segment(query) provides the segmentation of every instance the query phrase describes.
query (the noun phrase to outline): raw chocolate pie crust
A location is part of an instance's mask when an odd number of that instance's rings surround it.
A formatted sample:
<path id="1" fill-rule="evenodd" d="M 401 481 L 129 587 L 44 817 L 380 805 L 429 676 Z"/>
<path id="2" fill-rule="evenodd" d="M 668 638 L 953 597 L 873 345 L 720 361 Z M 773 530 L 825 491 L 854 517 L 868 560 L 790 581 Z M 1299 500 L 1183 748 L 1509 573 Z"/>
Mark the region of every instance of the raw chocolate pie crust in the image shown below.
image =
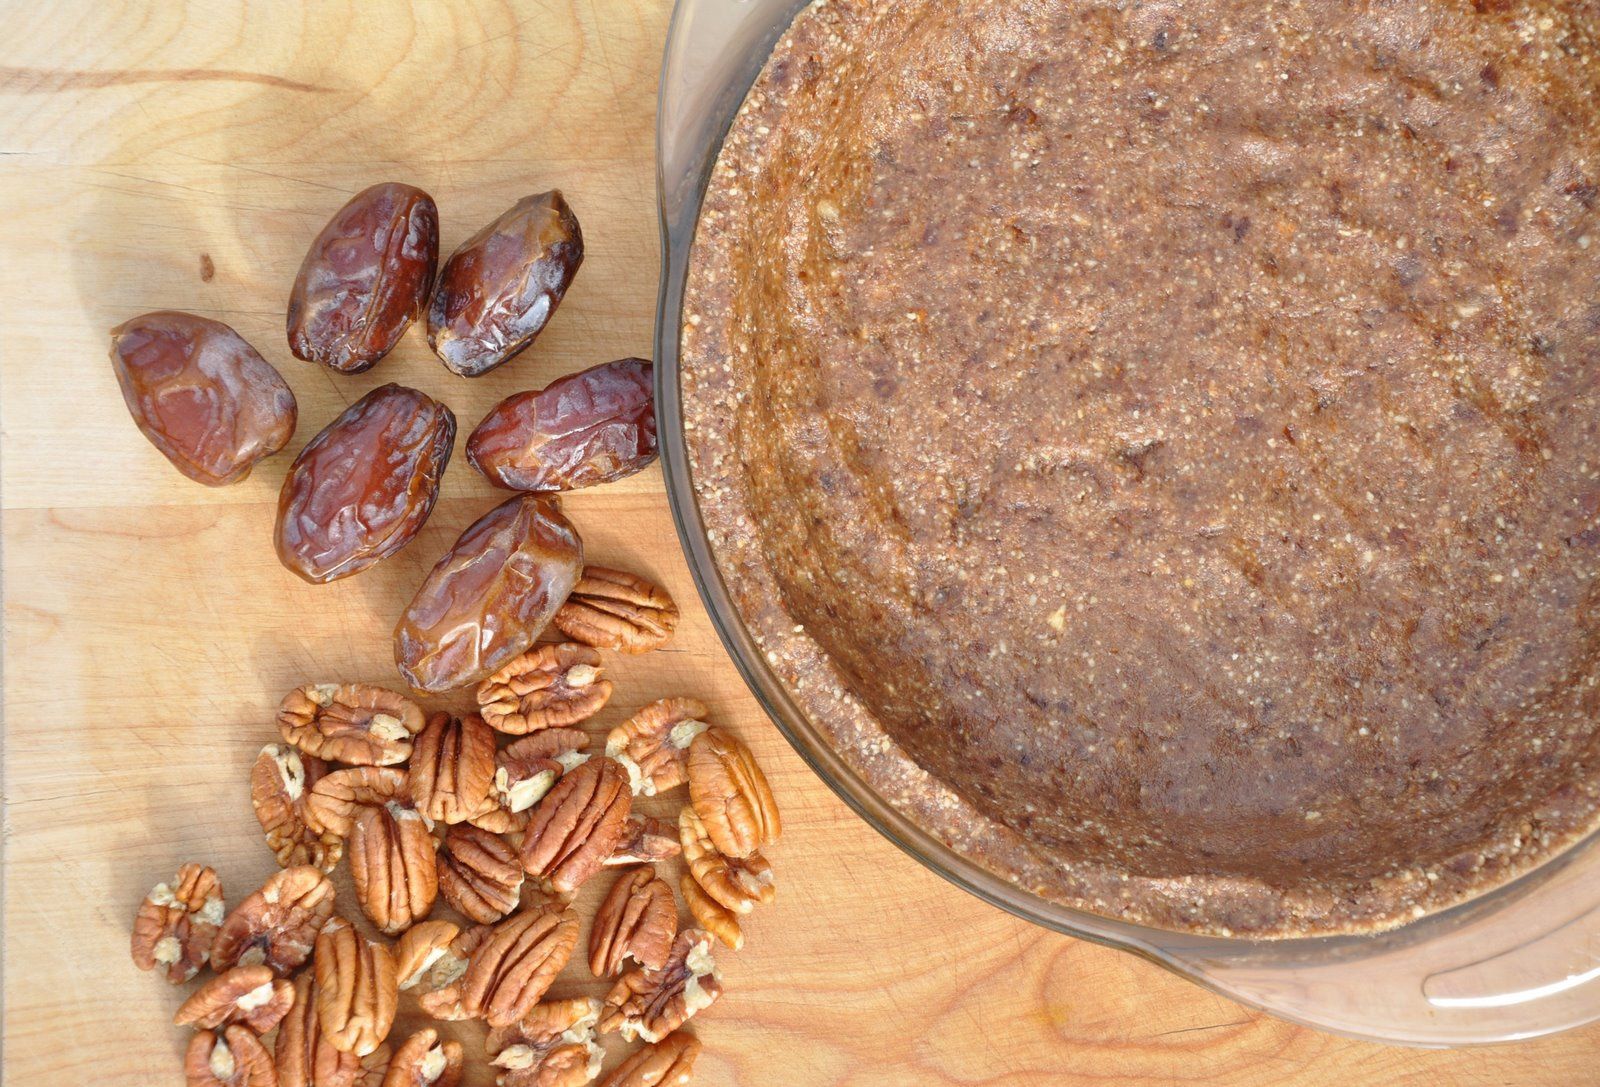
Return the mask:
<path id="1" fill-rule="evenodd" d="M 1591 2 L 1270 0 L 1090 3 L 1085 0 L 830 0 L 804 11 L 774 51 L 727 136 L 709 185 L 692 253 L 682 342 L 685 421 L 700 512 L 740 616 L 799 705 L 884 798 L 966 856 L 1055 902 L 1143 924 L 1217 934 L 1284 936 L 1382 929 L 1467 898 L 1543 862 L 1595 825 L 1600 799 L 1600 443 L 1600 8 Z"/>

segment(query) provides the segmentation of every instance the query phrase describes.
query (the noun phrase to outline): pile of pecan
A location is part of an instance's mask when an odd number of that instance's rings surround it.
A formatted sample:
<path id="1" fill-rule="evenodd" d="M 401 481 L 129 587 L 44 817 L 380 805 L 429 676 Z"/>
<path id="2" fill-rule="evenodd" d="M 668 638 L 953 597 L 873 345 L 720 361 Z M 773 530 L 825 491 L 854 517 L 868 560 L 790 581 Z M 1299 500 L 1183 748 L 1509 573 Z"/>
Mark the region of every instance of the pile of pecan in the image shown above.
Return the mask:
<path id="1" fill-rule="evenodd" d="M 429 1026 L 391 1047 L 388 1036 L 403 999 L 438 1021 L 482 1020 L 489 1029 L 482 1045 L 501 1087 L 576 1087 L 596 1081 L 604 1063 L 599 1034 L 643 1043 L 607 1074 L 600 1087 L 686 1084 L 701 1043 L 681 1026 L 722 994 L 712 944 L 741 948 L 748 914 L 775 896 L 774 872 L 760 851 L 779 837 L 780 821 L 768 784 L 747 747 L 692 698 L 667 698 L 645 706 L 604 735 L 602 753 L 581 726 L 607 704 L 613 692 L 596 646 L 638 652 L 670 638 L 678 610 L 664 591 L 628 573 L 589 567 L 554 622 L 571 641 L 536 645 L 478 684 L 475 714 L 427 713 L 407 696 L 366 684 L 303 685 L 284 698 L 277 717 L 282 741 L 264 746 L 250 776 L 253 806 L 281 870 L 229 912 L 215 871 L 192 863 L 149 893 L 134 918 L 134 963 L 186 984 L 208 965 L 213 973 L 182 1003 L 175 1022 L 196 1029 L 184 1062 L 189 1087 L 452 1087 L 463 1079 L 464 1046 Z M 548 996 L 581 939 L 573 897 L 587 881 L 610 868 L 619 869 L 587 935 L 587 966 L 609 989 L 602 995 Z M 633 809 L 635 797 L 654 797 L 688 785 L 676 828 Z M 331 873 L 346 855 L 361 921 L 338 914 Z M 682 855 L 678 894 L 656 866 Z M 456 917 L 432 917 L 439 897 Z M 693 925 L 680 926 L 679 895 Z"/>

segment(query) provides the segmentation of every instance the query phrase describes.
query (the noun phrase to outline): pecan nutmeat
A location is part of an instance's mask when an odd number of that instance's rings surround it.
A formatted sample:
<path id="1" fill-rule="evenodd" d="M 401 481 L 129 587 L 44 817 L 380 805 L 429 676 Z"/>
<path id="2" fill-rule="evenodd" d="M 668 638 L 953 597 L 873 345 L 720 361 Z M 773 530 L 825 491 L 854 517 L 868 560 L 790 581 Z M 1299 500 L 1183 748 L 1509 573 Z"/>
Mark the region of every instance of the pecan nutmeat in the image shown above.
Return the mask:
<path id="1" fill-rule="evenodd" d="M 736 914 L 708 896 L 691 874 L 685 873 L 680 878 L 680 890 L 688 911 L 697 924 L 733 951 L 741 950 L 744 942 L 743 931 Z"/>
<path id="2" fill-rule="evenodd" d="M 656 649 L 670 640 L 678 622 L 679 612 L 670 595 L 662 588 L 634 574 L 598 566 L 586 566 L 574 589 L 553 620 L 555 626 L 571 639 L 594 647 L 635 654 Z"/>
<path id="3" fill-rule="evenodd" d="M 307 817 L 308 793 L 327 772 L 327 764 L 317 757 L 302 754 L 290 745 L 275 743 L 263 747 L 252 769 L 251 778 L 252 805 L 270 848 L 282 867 L 310 864 L 325 872 L 331 872 L 342 856 L 343 844 L 338 835 L 311 827 Z"/>
<path id="4" fill-rule="evenodd" d="M 506 1027 L 491 1030 L 484 1045 L 491 1064 L 502 1070 L 497 1078 L 497 1087 L 583 1087 L 599 1074 L 604 1053 L 595 1040 L 595 1027 L 603 1005 L 599 999 L 588 997 L 540 1002 L 522 1019 Z"/>
<path id="5" fill-rule="evenodd" d="M 473 956 L 492 934 L 492 928 L 487 925 L 479 925 L 459 933 L 447 946 L 421 980 L 418 1001 L 423 1010 L 433 1018 L 447 1021 L 466 1019 L 472 1017 L 462 1004 L 462 983 Z"/>
<path id="6" fill-rule="evenodd" d="M 333 913 L 335 890 L 328 877 L 314 866 L 298 866 L 277 872 L 225 917 L 211 948 L 211 968 L 220 974 L 237 965 L 265 964 L 281 976 L 287 976 L 300 967 L 310 955 L 318 934 Z"/>
<path id="7" fill-rule="evenodd" d="M 317 831 L 345 838 L 350 834 L 355 818 L 363 807 L 381 806 L 392 801 L 409 802 L 410 797 L 408 773 L 402 768 L 365 766 L 357 766 L 330 772 L 315 783 L 307 800 L 306 815 L 308 825 Z"/>
<path id="8" fill-rule="evenodd" d="M 294 1005 L 295 992 L 292 983 L 278 977 L 265 965 L 236 967 L 210 979 L 186 999 L 174 1016 L 175 1025 L 214 1029 L 229 1023 L 242 1022 L 258 1034 L 264 1034 L 278 1024 Z"/>
<path id="9" fill-rule="evenodd" d="M 676 1031 L 659 1041 L 638 1049 L 612 1071 L 598 1087 L 678 1087 L 689 1082 L 695 1062 L 701 1050 L 701 1044 L 695 1036 L 681 1031 Z"/>
<path id="10" fill-rule="evenodd" d="M 688 766 L 691 802 L 718 850 L 729 857 L 746 857 L 756 850 L 777 841 L 781 833 L 781 821 L 767 781 L 745 743 L 723 728 L 713 727 L 697 736 L 690 747 Z"/>
<path id="11" fill-rule="evenodd" d="M 396 1049 L 380 1087 L 457 1087 L 463 1075 L 463 1052 L 460 1043 L 452 1040 L 440 1042 L 437 1031 L 432 1028 L 423 1028 L 412 1035 Z"/>
<path id="12" fill-rule="evenodd" d="M 445 955 L 449 946 L 460 934 L 459 926 L 444 919 L 420 922 L 406 931 L 396 943 L 393 953 L 395 959 L 398 988 L 403 991 L 415 987 L 429 970 Z"/>
<path id="13" fill-rule="evenodd" d="M 770 904 L 775 897 L 775 877 L 771 866 L 758 851 L 743 858 L 729 858 L 717 850 L 703 821 L 691 806 L 686 806 L 680 811 L 679 834 L 685 863 L 694 880 L 711 899 L 736 914 L 747 914 L 758 904 Z"/>
<path id="14" fill-rule="evenodd" d="M 613 853 L 624 832 L 632 800 L 624 772 L 616 760 L 595 757 L 562 778 L 534 810 L 521 844 L 520 857 L 524 869 L 558 895 L 570 895 L 596 872 Z"/>
<path id="15" fill-rule="evenodd" d="M 414 702 L 395 692 L 369 684 L 310 684 L 293 690 L 284 698 L 277 718 L 284 740 L 304 752 L 327 760 L 359 765 L 391 765 L 405 761 L 411 754 L 413 736 L 425 726 L 422 711 Z"/>
<path id="16" fill-rule="evenodd" d="M 603 863 L 607 866 L 629 865 L 642 863 L 651 864 L 678 856 L 682 848 L 675 832 L 655 817 L 631 814 L 626 822 L 624 832 L 611 856 Z"/>
<path id="17" fill-rule="evenodd" d="M 521 912 L 494 926 L 488 937 L 472 955 L 461 983 L 461 1005 L 468 1014 L 483 1017 L 491 1027 L 505 1027 L 526 1016 L 547 990 L 571 956 L 578 939 L 579 920 L 571 910 L 554 904 Z"/>
<path id="18" fill-rule="evenodd" d="M 588 960 L 591 971 L 597 978 L 613 977 L 620 973 L 627 959 L 631 958 L 643 965 L 658 968 L 666 964 L 678 927 L 677 907 L 670 886 L 645 865 L 620 875 L 596 912 L 590 935 Z"/>
<path id="19" fill-rule="evenodd" d="M 447 903 L 471 920 L 485 924 L 499 921 L 517 908 L 525 876 L 516 852 L 499 836 L 470 825 L 450 827 L 445 836 L 439 870 L 439 888 Z"/>
<path id="20" fill-rule="evenodd" d="M 224 917 L 223 887 L 212 868 L 191 862 L 180 868 L 170 883 L 158 883 L 142 902 L 134 920 L 131 941 L 132 958 L 137 968 L 147 971 L 161 966 L 169 983 L 180 984 L 191 980 L 205 963 Z"/>
<path id="21" fill-rule="evenodd" d="M 428 916 L 438 892 L 436 844 L 420 812 L 392 801 L 381 807 L 366 807 L 356 819 L 349 840 L 351 872 L 357 899 L 365 915 L 386 935 L 396 935 Z"/>
<path id="22" fill-rule="evenodd" d="M 607 996 L 598 1030 L 603 1033 L 618 1031 L 628 1040 L 640 1039 L 654 1043 L 670 1034 L 695 1014 L 711 1004 L 721 993 L 721 985 L 711 953 L 711 936 L 702 929 L 685 929 L 678 934 L 667 962 L 661 969 L 635 967 L 624 973 Z"/>
<path id="23" fill-rule="evenodd" d="M 294 980 L 294 1005 L 279 1025 L 274 1052 L 280 1087 L 354 1087 L 362 1073 L 361 1060 L 354 1055 L 337 1050 L 323 1035 L 318 1014 L 314 970 L 305 970 Z"/>
<path id="24" fill-rule="evenodd" d="M 497 731 L 513 735 L 524 735 L 542 729 L 574 725 L 594 715 L 608 702 L 614 686 L 601 676 L 600 655 L 592 648 L 574 643 L 538 645 L 508 662 L 479 684 L 475 695 L 483 718 Z"/>
<path id="25" fill-rule="evenodd" d="M 589 760 L 580 750 L 588 744 L 588 735 L 578 728 L 549 728 L 525 736 L 506 746 L 496 757 L 494 787 L 501 805 L 511 813 L 524 813 L 544 797 L 562 775 Z"/>
<path id="26" fill-rule="evenodd" d="M 458 719 L 447 713 L 434 713 L 415 741 L 409 771 L 411 795 L 416 807 L 431 820 L 452 824 L 464 822 L 493 808 L 497 802 L 492 793 L 496 764 L 496 743 L 493 730 L 476 714 Z"/>
<path id="27" fill-rule="evenodd" d="M 398 1001 L 398 988 L 393 957 L 386 947 L 360 936 L 345 918 L 335 918 L 326 924 L 316 940 L 315 971 L 317 1008 L 320 1027 L 332 1046 L 361 1058 L 372 1054 L 387 1036 L 392 1026 Z"/>
<path id="28" fill-rule="evenodd" d="M 228 1025 L 221 1033 L 210 1030 L 201 1031 L 192 1038 L 187 1050 L 184 1063 L 187 1087 L 278 1087 L 278 1076 L 272 1056 L 254 1033 L 243 1025 Z"/>
<path id="29" fill-rule="evenodd" d="M 619 761 L 628 774 L 633 793 L 652 796 L 683 784 L 687 779 L 688 752 L 693 740 L 707 729 L 708 708 L 702 703 L 692 698 L 667 698 L 647 705 L 607 734 L 606 755 Z"/>

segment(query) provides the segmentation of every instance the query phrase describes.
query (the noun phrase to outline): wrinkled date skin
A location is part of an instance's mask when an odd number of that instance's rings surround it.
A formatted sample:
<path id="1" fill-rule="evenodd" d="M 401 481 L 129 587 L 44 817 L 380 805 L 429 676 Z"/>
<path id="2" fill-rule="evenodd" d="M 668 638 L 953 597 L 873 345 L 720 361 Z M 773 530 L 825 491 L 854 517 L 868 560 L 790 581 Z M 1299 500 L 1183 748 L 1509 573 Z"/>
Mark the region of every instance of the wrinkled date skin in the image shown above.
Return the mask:
<path id="1" fill-rule="evenodd" d="M 448 407 L 413 389 L 391 384 L 376 389 L 346 410 L 304 448 L 292 466 L 281 490 L 275 536 L 276 551 L 284 565 L 307 581 L 320 584 L 356 574 L 403 548 L 424 525 L 435 503 L 441 477 L 450 458 L 457 424 Z"/>
<path id="2" fill-rule="evenodd" d="M 136 317 L 112 330 L 111 358 L 127 407 L 140 430 L 185 476 L 213 487 L 244 480 L 256 462 L 280 450 L 294 434 L 297 418 L 296 398 L 278 371 L 227 324 L 178 311 L 158 311 Z"/>
<path id="3" fill-rule="evenodd" d="M 432 570 L 395 627 L 395 661 L 408 682 L 419 691 L 440 692 L 478 682 L 530 647 L 575 586 L 583 566 L 581 541 L 553 498 L 525 494 L 501 504 L 467 529 Z"/>
<path id="4" fill-rule="evenodd" d="M 557 308 L 583 260 L 583 240 L 577 219 L 557 189 L 525 198 L 461 245 L 447 260 L 439 276 L 428 311 L 428 342 L 447 368 L 460 376 L 475 377 L 492 370 L 531 345 Z"/>
<path id="5" fill-rule="evenodd" d="M 617 480 L 645 468 L 657 455 L 651 362 L 629 357 L 557 379 L 543 390 L 514 394 L 492 409 L 473 431 L 466 444 L 469 461 L 493 484 L 515 490 L 542 492 L 569 490 Z"/>
<path id="6" fill-rule="evenodd" d="M 433 199 L 419 188 L 397 183 L 384 183 L 364 189 L 339 210 L 314 240 L 300 268 L 289 301 L 287 324 L 288 343 L 294 356 L 351 375 L 370 369 L 397 344 L 409 324 L 424 312 L 438 261 L 438 213 Z"/>

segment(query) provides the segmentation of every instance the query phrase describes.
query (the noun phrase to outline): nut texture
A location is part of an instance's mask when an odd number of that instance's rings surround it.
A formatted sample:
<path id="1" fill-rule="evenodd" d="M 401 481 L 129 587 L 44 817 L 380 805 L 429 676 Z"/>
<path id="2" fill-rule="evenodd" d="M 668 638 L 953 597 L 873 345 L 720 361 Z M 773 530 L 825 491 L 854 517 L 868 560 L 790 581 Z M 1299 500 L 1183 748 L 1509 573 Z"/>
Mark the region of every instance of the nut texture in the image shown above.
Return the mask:
<path id="1" fill-rule="evenodd" d="M 599 1074 L 604 1053 L 595 1041 L 595 1029 L 602 1007 L 600 999 L 582 997 L 538 1003 L 521 1021 L 490 1031 L 484 1046 L 492 1064 L 501 1070 L 496 1081 L 498 1087 L 583 1087 Z"/>
<path id="2" fill-rule="evenodd" d="M 188 1087 L 279 1087 L 277 1073 L 272 1056 L 254 1033 L 246 1027 L 236 1024 L 227 1026 L 220 1035 L 212 1030 L 201 1031 L 192 1038 L 185 1056 L 185 1074 Z"/>
<path id="3" fill-rule="evenodd" d="M 472 957 L 492 935 L 493 929 L 487 925 L 478 925 L 461 933 L 452 940 L 421 981 L 418 1001 L 423 1010 L 435 1019 L 446 1020 L 459 1020 L 473 1017 L 462 1004 L 462 984 Z"/>
<path id="4" fill-rule="evenodd" d="M 167 980 L 175 985 L 187 982 L 195 976 L 210 954 L 218 929 L 224 918 L 223 889 L 215 873 L 209 866 L 191 863 L 181 867 L 170 883 L 157 884 L 141 903 L 133 924 L 130 950 L 134 963 L 141 971 L 164 967 Z"/>
<path id="5" fill-rule="evenodd" d="M 569 598 L 554 617 L 555 626 L 573 640 L 596 647 L 631 654 L 643 653 L 657 648 L 669 641 L 677 625 L 679 614 L 677 607 L 665 590 L 634 574 L 605 567 L 587 566 Z"/>
<path id="6" fill-rule="evenodd" d="M 438 892 L 436 845 L 420 812 L 392 801 L 381 807 L 368 807 L 356 818 L 349 841 L 351 872 L 358 901 L 365 915 L 385 934 L 395 935 L 428 916 Z"/>
<path id="7" fill-rule="evenodd" d="M 778 840 L 781 832 L 780 816 L 765 778 L 749 749 L 733 733 L 715 726 L 700 734 L 691 745 L 688 766 L 691 801 L 718 850 L 729 857 L 746 857 L 755 850 Z"/>
<path id="8" fill-rule="evenodd" d="M 225 917 L 211 948 L 211 968 L 221 974 L 237 965 L 265 964 L 282 977 L 301 967 L 310 955 L 318 934 L 333 913 L 335 890 L 327 876 L 313 866 L 297 866 L 277 872 Z"/>
<path id="9" fill-rule="evenodd" d="M 631 958 L 643 965 L 658 968 L 667 962 L 678 927 L 677 907 L 670 886 L 645 865 L 620 875 L 598 909 L 590 933 L 588 962 L 592 973 L 598 978 L 613 977 L 620 973 L 626 960 Z"/>
<path id="10" fill-rule="evenodd" d="M 276 977 L 270 968 L 264 965 L 236 967 L 210 979 L 187 998 L 174 1016 L 174 1023 L 212 1030 L 227 1023 L 242 1022 L 258 1034 L 264 1034 L 278 1024 L 293 1006 L 295 995 L 293 983 Z"/>
<path id="11" fill-rule="evenodd" d="M 603 1033 L 618 1031 L 628 1040 L 639 1038 L 652 1043 L 661 1040 L 699 1011 L 711 1004 L 721 994 L 721 986 L 711 954 L 711 936 L 703 930 L 687 929 L 678 934 L 667 963 L 660 969 L 636 967 L 623 974 L 606 998 L 606 1005 L 597 1029 Z"/>
<path id="12" fill-rule="evenodd" d="M 744 858 L 729 858 L 717 851 L 703 822 L 691 806 L 680 810 L 679 833 L 685 863 L 694 879 L 710 898 L 736 914 L 747 914 L 758 904 L 770 904 L 775 897 L 775 878 L 772 868 L 758 851 Z"/>
<path id="13" fill-rule="evenodd" d="M 500 805 L 513 814 L 527 811 L 543 797 L 563 774 L 587 761 L 588 756 L 579 753 L 588 742 L 588 735 L 580 729 L 548 728 L 514 741 L 496 755 L 494 787 Z"/>
<path id="14" fill-rule="evenodd" d="M 574 725 L 594 715 L 609 701 L 613 688 L 611 681 L 601 678 L 601 658 L 593 648 L 574 643 L 539 645 L 510 661 L 478 686 L 476 696 L 483 717 L 495 730 L 512 735 L 523 735 L 543 729 Z"/>
<path id="15" fill-rule="evenodd" d="M 318 1015 L 314 970 L 302 971 L 294 983 L 295 1000 L 290 1012 L 279 1025 L 274 1052 L 280 1087 L 354 1087 L 362 1074 L 361 1060 L 354 1055 L 338 1050 L 323 1036 Z"/>
<path id="16" fill-rule="evenodd" d="M 601 867 L 613 852 L 625 829 L 632 798 L 626 784 L 626 775 L 618 763 L 605 757 L 589 760 L 562 778 L 534 810 L 519 851 L 523 868 L 559 895 L 570 895 Z"/>
<path id="17" fill-rule="evenodd" d="M 350 834 L 355 818 L 363 807 L 380 806 L 391 802 L 408 803 L 410 798 L 408 773 L 402 768 L 358 766 L 335 771 L 324 776 L 312 788 L 306 805 L 306 820 L 312 829 L 345 838 Z"/>
<path id="18" fill-rule="evenodd" d="M 412 753 L 412 736 L 424 727 L 423 711 L 403 695 L 370 684 L 321 684 L 299 687 L 284 698 L 277 718 L 284 739 L 304 752 L 328 760 L 353 764 L 386 766 L 405 761 Z"/>
<path id="19" fill-rule="evenodd" d="M 439 869 L 439 885 L 446 902 L 460 913 L 474 921 L 485 924 L 499 921 L 517 908 L 525 876 L 515 851 L 499 836 L 470 825 L 458 825 L 450 828 L 445 837 Z"/>
<path id="20" fill-rule="evenodd" d="M 735 913 L 709 897 L 691 875 L 686 873 L 680 877 L 680 889 L 687 909 L 698 925 L 710 933 L 726 946 L 735 951 L 741 950 L 744 942 L 742 929 Z"/>
<path id="21" fill-rule="evenodd" d="M 707 729 L 708 708 L 693 698 L 668 698 L 651 703 L 609 732 L 606 743 L 606 754 L 619 762 L 628 773 L 631 790 L 636 794 L 652 796 L 682 784 L 687 780 L 688 750 L 695 738 Z"/>
<path id="22" fill-rule="evenodd" d="M 550 496 L 522 495 L 496 507 L 466 529 L 430 571 L 395 628 L 395 661 L 404 678 L 419 691 L 438 692 L 478 683 L 527 650 L 567 598 L 582 567 L 582 544 L 574 528 Z"/>
<path id="23" fill-rule="evenodd" d="M 673 830 L 654 817 L 632 814 L 626 822 L 624 833 L 610 857 L 604 863 L 607 867 L 642 863 L 651 864 L 677 856 L 682 851 L 678 838 Z"/>
<path id="24" fill-rule="evenodd" d="M 480 1016 L 492 1027 L 505 1027 L 526 1016 L 565 966 L 577 944 L 579 924 L 575 913 L 554 903 L 541 908 L 526 910 L 494 926 L 489 936 L 472 955 L 461 985 L 461 1005 L 468 1014 Z"/>
<path id="25" fill-rule="evenodd" d="M 396 1049 L 382 1081 L 382 1087 L 457 1087 L 463 1076 L 463 1052 L 460 1043 L 452 1040 L 439 1041 L 437 1031 L 432 1028 L 423 1028 L 412 1035 Z"/>
<path id="26" fill-rule="evenodd" d="M 460 934 L 459 926 L 443 919 L 418 923 L 404 933 L 397 942 L 393 951 L 395 962 L 398 988 L 403 991 L 417 986 L 435 963 L 444 956 L 449 946 Z"/>
<path id="27" fill-rule="evenodd" d="M 303 756 L 291 745 L 273 743 L 263 747 L 251 772 L 252 804 L 269 846 L 282 867 L 311 864 L 324 872 L 331 872 L 342 855 L 344 845 L 337 834 L 313 829 L 308 822 L 306 809 L 310 790 L 327 772 L 326 762 L 312 756 Z"/>
<path id="28" fill-rule="evenodd" d="M 452 824 L 459 823 L 487 812 L 498 804 L 492 793 L 495 770 L 496 743 L 494 733 L 481 717 L 474 714 L 460 720 L 447 713 L 434 713 L 416 739 L 409 768 L 411 795 L 418 809 L 431 820 Z"/>
<path id="29" fill-rule="evenodd" d="M 690 1081 L 694 1064 L 701 1050 L 701 1043 L 693 1035 L 680 1031 L 676 1031 L 657 1042 L 638 1049 L 612 1071 L 598 1087 L 680 1087 Z"/>
<path id="30" fill-rule="evenodd" d="M 335 1048 L 362 1057 L 373 1053 L 389 1034 L 399 998 L 394 959 L 387 948 L 359 935 L 344 918 L 335 918 L 325 925 L 316 942 L 315 973 L 319 1022 L 324 1035 Z"/>

